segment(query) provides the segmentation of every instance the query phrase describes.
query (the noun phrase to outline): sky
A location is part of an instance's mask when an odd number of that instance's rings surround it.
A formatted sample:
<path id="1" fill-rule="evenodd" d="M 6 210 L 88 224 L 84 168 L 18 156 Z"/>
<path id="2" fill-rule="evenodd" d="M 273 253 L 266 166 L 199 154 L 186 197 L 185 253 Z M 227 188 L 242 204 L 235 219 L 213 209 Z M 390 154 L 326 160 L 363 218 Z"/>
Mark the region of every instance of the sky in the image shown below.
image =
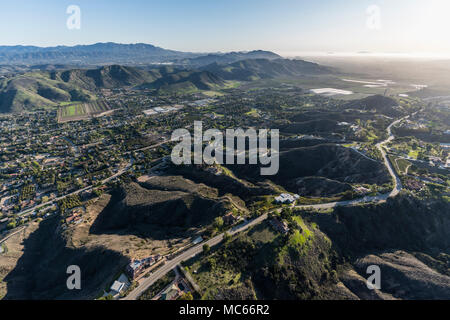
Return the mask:
<path id="1" fill-rule="evenodd" d="M 0 0 L 0 45 L 30 45 L 45 46 L 90 44 L 99 42 L 148 43 L 168 49 L 196 52 L 241 51 L 259 49 L 270 50 L 286 56 L 308 53 L 340 53 L 372 52 L 379 54 L 409 54 L 450 56 L 450 0 L 444 0 L 238 0 L 69 0 L 18 0 L 12 1 Z M 80 29 L 69 29 L 66 24 L 71 15 L 66 12 L 70 4 L 80 7 Z"/>

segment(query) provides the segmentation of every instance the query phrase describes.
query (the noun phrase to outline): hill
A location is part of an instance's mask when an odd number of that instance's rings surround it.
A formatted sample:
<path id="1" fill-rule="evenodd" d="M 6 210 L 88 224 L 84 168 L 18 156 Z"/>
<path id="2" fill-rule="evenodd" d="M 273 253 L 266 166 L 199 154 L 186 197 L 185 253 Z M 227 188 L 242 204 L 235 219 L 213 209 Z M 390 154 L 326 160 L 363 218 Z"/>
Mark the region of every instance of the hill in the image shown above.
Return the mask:
<path id="1" fill-rule="evenodd" d="M 361 110 L 370 111 L 392 117 L 397 117 L 401 115 L 405 114 L 404 110 L 400 107 L 397 101 L 391 98 L 380 95 L 375 95 L 362 99 L 358 100 L 354 100 L 345 105 L 344 104 L 344 109 L 356 109 Z"/>
<path id="2" fill-rule="evenodd" d="M 277 59 L 273 60 L 263 59 L 250 59 L 236 62 L 226 65 L 221 65 L 216 63 L 203 67 L 202 69 L 212 72 L 226 80 L 234 80 L 249 81 L 263 79 L 285 77 L 297 77 L 305 75 L 314 75 L 330 73 L 331 69 L 314 63 L 301 60 Z"/>
<path id="3" fill-rule="evenodd" d="M 156 254 L 167 255 L 187 246 L 205 230 L 216 217 L 224 214 L 237 204 L 241 207 L 246 205 L 236 197 L 228 196 L 218 196 L 218 191 L 203 184 L 198 184 L 179 176 L 158 176 L 141 183 L 127 183 L 111 193 L 106 193 L 85 207 L 82 214 L 83 220 L 80 224 L 69 224 L 65 223 L 70 211 L 42 221 L 30 223 L 24 232 L 10 238 L 6 243 L 8 253 L 0 256 L 0 278 L 0 298 L 11 299 L 93 299 L 102 295 L 104 289 L 109 289 L 113 281 L 133 258 L 143 258 Z M 81 267 L 83 278 L 82 289 L 70 291 L 65 287 L 67 266 L 76 264 Z"/>
<path id="4" fill-rule="evenodd" d="M 220 195 L 217 189 L 200 183 L 196 183 L 180 176 L 160 176 L 153 177 L 142 183 L 129 183 L 114 191 L 110 201 L 97 218 L 90 231 L 95 234 L 102 234 L 120 231 L 122 233 L 141 235 L 155 239 L 167 239 L 170 235 L 185 236 L 195 230 L 199 230 L 212 223 L 215 218 L 223 215 L 232 208 L 246 206 L 241 204 L 241 200 L 224 195 Z"/>
<path id="5" fill-rule="evenodd" d="M 128 86 L 135 86 L 141 84 L 146 81 L 152 81 L 156 78 L 151 74 L 136 68 L 117 65 L 112 65 L 94 69 L 85 70 L 81 69 L 70 70 L 59 72 L 54 72 L 50 73 L 50 77 L 55 80 L 59 80 L 68 83 L 72 84 L 85 89 L 100 88 L 114 88 Z"/>
<path id="6" fill-rule="evenodd" d="M 330 72 L 329 68 L 301 60 L 273 59 L 250 59 L 223 65 L 216 63 L 196 69 L 187 69 L 174 66 L 167 66 L 161 67 L 149 66 L 141 68 L 117 65 L 110 65 L 97 68 L 59 70 L 64 66 L 42 65 L 43 71 L 33 71 L 22 74 L 0 78 L 0 113 L 28 111 L 51 106 L 67 102 L 85 102 L 95 99 L 97 90 L 104 88 L 118 88 L 129 87 L 154 89 L 161 93 L 174 92 L 186 93 L 201 90 L 216 90 L 222 88 L 226 85 L 226 80 L 249 81 L 272 78 L 300 77 L 304 75 L 315 75 Z M 267 56 L 275 58 L 274 54 L 260 51 L 255 51 L 244 55 Z"/>
<path id="7" fill-rule="evenodd" d="M 95 69 L 75 69 L 64 71 L 33 72 L 4 79 L 0 81 L 0 113 L 27 111 L 50 106 L 54 106 L 60 103 L 78 101 L 86 102 L 95 99 L 95 91 L 100 88 L 111 88 L 129 86 L 133 86 L 156 79 L 151 74 L 135 68 L 113 65 Z"/>
<path id="8" fill-rule="evenodd" d="M 58 103 L 76 101 L 89 101 L 95 97 L 92 93 L 75 85 L 58 80 L 54 80 L 50 78 L 49 74 L 45 73 L 32 73 L 14 77 L 0 81 L 0 113 L 17 112 L 32 110 L 38 107 L 44 107 L 53 106 Z"/>
<path id="9" fill-rule="evenodd" d="M 330 213 L 311 211 L 298 211 L 284 210 L 278 218 L 286 221 L 290 229 L 287 234 L 278 233 L 269 223 L 263 223 L 242 234 L 232 238 L 209 254 L 194 258 L 184 264 L 200 288 L 202 299 L 262 299 L 302 300 L 309 299 L 353 300 L 362 299 L 448 299 L 450 295 L 450 281 L 448 247 L 449 241 L 447 235 L 450 226 L 448 216 L 449 204 L 426 199 L 426 203 L 409 196 L 401 196 L 382 204 L 336 208 Z M 381 290 L 367 290 L 367 268 L 370 264 L 381 267 Z"/>
<path id="10" fill-rule="evenodd" d="M 314 176 L 328 178 L 321 181 L 321 189 L 328 193 L 332 193 L 336 190 L 345 191 L 347 183 L 353 183 L 382 184 L 390 182 L 388 172 L 382 163 L 369 160 L 353 150 L 332 144 L 322 144 L 309 147 L 288 149 L 280 152 L 279 159 L 279 172 L 274 176 L 262 178 L 259 174 L 259 165 L 234 166 L 230 165 L 229 168 L 237 177 L 251 181 L 257 181 L 267 178 L 290 191 L 297 193 L 302 193 L 305 181 L 301 178 L 311 177 Z M 333 184 L 331 180 L 336 180 Z"/>
<path id="11" fill-rule="evenodd" d="M 189 66 L 195 67 L 199 67 L 208 65 L 213 64 L 217 64 L 221 65 L 228 64 L 243 60 L 254 59 L 266 59 L 270 60 L 277 59 L 281 59 L 282 57 L 274 53 L 269 51 L 255 50 L 256 51 L 244 52 L 234 52 L 219 54 L 210 54 L 180 61 L 179 63 Z"/>
<path id="12" fill-rule="evenodd" d="M 140 88 L 148 88 L 155 89 L 161 92 L 185 92 L 201 90 L 210 90 L 224 86 L 225 84 L 224 80 L 212 73 L 207 71 L 180 71 L 169 74 L 162 75 L 162 77 L 152 82 L 143 84 Z"/>

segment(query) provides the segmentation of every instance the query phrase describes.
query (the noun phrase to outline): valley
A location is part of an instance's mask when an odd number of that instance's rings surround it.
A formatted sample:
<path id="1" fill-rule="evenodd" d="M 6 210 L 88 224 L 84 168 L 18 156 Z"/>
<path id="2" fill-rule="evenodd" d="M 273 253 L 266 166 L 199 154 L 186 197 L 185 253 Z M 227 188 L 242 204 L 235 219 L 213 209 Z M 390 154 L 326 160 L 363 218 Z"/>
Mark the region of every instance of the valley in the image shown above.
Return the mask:
<path id="1" fill-rule="evenodd" d="M 266 50 L 242 53 L 187 55 L 174 52 L 169 65 L 141 64 L 63 67 L 46 67 L 9 73 L 0 79 L 0 179 L 2 188 L 0 192 L 0 297 L 4 299 L 148 299 L 168 297 L 212 300 L 257 299 L 445 299 L 449 297 L 449 202 L 448 101 L 441 96 L 423 99 L 413 94 L 430 88 L 418 88 L 393 81 L 370 80 L 358 74 L 349 75 L 328 66 L 302 60 L 286 59 Z M 177 142 L 171 140 L 174 130 L 184 128 L 192 135 L 195 121 L 202 121 L 203 132 L 213 128 L 225 135 L 227 129 L 279 129 L 279 170 L 275 175 L 261 176 L 261 164 L 174 164 L 170 157 Z M 370 291 L 365 286 L 365 267 L 377 263 L 386 274 L 380 290 Z M 87 285 L 78 291 L 66 290 L 66 266 L 79 265 Z M 136 265 L 143 268 L 131 274 L 129 270 Z M 118 292 L 112 289 L 116 283 L 123 284 Z M 204 139 L 201 150 L 212 142 Z"/>

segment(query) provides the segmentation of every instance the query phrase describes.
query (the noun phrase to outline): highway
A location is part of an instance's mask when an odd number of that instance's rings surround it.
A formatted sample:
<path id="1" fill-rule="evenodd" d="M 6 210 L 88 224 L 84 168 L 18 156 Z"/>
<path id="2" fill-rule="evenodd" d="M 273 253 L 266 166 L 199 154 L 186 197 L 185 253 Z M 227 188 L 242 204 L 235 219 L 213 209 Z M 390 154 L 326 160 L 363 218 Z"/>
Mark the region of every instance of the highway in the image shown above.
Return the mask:
<path id="1" fill-rule="evenodd" d="M 352 200 L 312 205 L 301 205 L 292 207 L 298 209 L 327 209 L 342 206 L 346 206 L 372 202 L 385 202 L 388 198 L 397 196 L 402 189 L 402 184 L 387 156 L 383 146 L 395 138 L 391 131 L 392 127 L 410 117 L 407 116 L 391 123 L 387 128 L 388 138 L 376 145 L 383 157 L 385 165 L 394 181 L 394 188 L 390 193 L 376 196 L 367 196 L 363 198 Z M 202 252 L 204 244 L 207 244 L 211 247 L 217 245 L 223 240 L 224 234 L 221 234 L 205 242 L 199 244 L 187 250 L 168 262 L 142 281 L 138 287 L 122 300 L 137 300 L 143 292 L 144 292 L 154 283 L 165 275 L 180 263 L 189 259 Z M 230 235 L 234 235 L 260 223 L 267 219 L 268 213 L 237 226 L 231 230 Z M 271 212 L 283 210 L 279 208 Z"/>

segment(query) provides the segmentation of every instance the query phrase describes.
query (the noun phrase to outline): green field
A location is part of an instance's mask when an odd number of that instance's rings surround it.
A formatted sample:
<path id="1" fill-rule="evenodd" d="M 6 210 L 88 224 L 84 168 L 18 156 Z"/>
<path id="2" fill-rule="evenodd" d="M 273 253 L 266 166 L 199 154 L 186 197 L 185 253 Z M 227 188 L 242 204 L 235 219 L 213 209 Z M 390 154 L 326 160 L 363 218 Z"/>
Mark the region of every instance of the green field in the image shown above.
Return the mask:
<path id="1" fill-rule="evenodd" d="M 411 165 L 412 164 L 408 161 L 404 159 L 391 155 L 388 156 L 391 163 L 392 163 L 395 170 L 399 175 L 403 175 L 407 174 L 407 170 Z"/>
<path id="2" fill-rule="evenodd" d="M 110 110 L 110 108 L 105 101 L 101 100 L 98 100 L 86 103 L 61 104 L 58 113 L 58 121 L 82 120 L 92 115 L 98 114 Z"/>
<path id="3" fill-rule="evenodd" d="M 80 104 L 76 105 L 69 105 L 62 108 L 62 116 L 65 117 L 70 117 L 82 115 L 86 114 L 86 112 L 83 104 Z"/>

